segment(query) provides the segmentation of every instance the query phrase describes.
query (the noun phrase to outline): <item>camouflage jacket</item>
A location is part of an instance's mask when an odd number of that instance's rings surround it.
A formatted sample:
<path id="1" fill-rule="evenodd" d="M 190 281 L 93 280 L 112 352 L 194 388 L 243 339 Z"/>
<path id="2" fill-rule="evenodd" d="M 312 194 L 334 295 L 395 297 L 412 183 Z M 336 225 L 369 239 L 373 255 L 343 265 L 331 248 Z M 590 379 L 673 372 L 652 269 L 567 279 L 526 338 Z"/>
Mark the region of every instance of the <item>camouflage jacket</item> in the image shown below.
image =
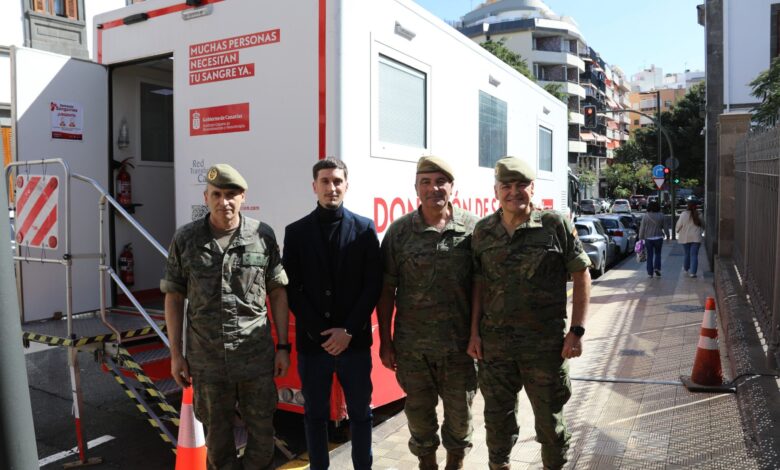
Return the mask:
<path id="1" fill-rule="evenodd" d="M 451 205 L 453 217 L 440 234 L 434 227 L 426 226 L 420 209 L 410 213 L 395 221 L 384 236 L 382 247 L 384 266 L 384 282 L 396 288 L 396 312 L 394 330 L 394 344 L 399 354 L 439 354 L 466 350 L 470 328 L 471 268 L 471 233 L 478 219 L 473 214 Z"/>
<path id="2" fill-rule="evenodd" d="M 191 373 L 196 380 L 207 382 L 244 380 L 268 373 L 268 358 L 274 356 L 274 347 L 267 315 L 266 292 L 287 285 L 287 276 L 282 267 L 279 250 L 272 228 L 258 221 L 242 215 L 239 229 L 224 252 L 213 238 L 207 216 L 177 229 L 170 247 L 165 276 L 159 285 L 163 292 L 180 292 L 188 298 L 187 319 L 186 353 Z"/>
<path id="3" fill-rule="evenodd" d="M 485 358 L 489 359 L 493 352 L 510 351 L 514 348 L 533 349 L 557 348 L 563 337 L 567 315 L 566 307 L 567 301 L 566 285 L 568 273 L 580 271 L 590 266 L 590 261 L 574 231 L 571 222 L 554 211 L 534 211 L 528 221 L 518 227 L 511 238 L 501 223 L 501 211 L 481 219 L 475 227 L 472 239 L 475 281 L 482 282 L 482 315 L 480 327 Z"/>

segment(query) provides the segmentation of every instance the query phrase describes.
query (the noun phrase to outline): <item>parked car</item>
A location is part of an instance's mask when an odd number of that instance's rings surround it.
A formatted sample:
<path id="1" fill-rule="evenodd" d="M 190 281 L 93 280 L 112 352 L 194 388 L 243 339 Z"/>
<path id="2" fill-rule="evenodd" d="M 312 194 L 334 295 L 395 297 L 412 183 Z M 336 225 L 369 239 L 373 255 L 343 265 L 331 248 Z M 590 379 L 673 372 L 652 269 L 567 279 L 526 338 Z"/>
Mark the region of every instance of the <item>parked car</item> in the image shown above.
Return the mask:
<path id="1" fill-rule="evenodd" d="M 647 206 L 647 199 L 645 195 L 637 194 L 633 194 L 629 199 L 632 208 L 636 210 L 645 210 Z"/>
<path id="2" fill-rule="evenodd" d="M 575 226 L 578 236 L 583 244 L 584 249 L 592 262 L 591 273 L 594 278 L 601 276 L 614 261 L 617 253 L 617 249 L 613 240 L 609 237 L 600 221 L 591 217 L 580 218 L 575 219 Z"/>
<path id="3" fill-rule="evenodd" d="M 619 250 L 621 255 L 625 256 L 634 251 L 634 247 L 637 237 L 637 232 L 625 226 L 621 220 L 622 215 L 616 215 L 600 215 L 598 218 L 606 230 L 607 234 L 612 237 Z"/>
<path id="4" fill-rule="evenodd" d="M 591 199 L 582 199 L 580 202 L 580 209 L 581 213 L 586 214 L 595 214 L 600 212 L 600 206 L 595 200 Z"/>
<path id="5" fill-rule="evenodd" d="M 611 210 L 612 213 L 631 213 L 631 206 L 628 200 L 624 199 L 616 199 L 613 204 Z"/>

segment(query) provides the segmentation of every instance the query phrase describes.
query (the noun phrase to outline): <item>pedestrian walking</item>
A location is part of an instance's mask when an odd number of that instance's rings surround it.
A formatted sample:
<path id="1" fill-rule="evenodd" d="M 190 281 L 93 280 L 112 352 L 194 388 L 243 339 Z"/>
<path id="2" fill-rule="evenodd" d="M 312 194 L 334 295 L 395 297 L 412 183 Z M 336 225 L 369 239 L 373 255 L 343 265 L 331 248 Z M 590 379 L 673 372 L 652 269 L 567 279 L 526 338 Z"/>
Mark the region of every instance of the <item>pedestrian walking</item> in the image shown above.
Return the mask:
<path id="1" fill-rule="evenodd" d="M 432 156 L 419 158 L 414 186 L 420 201 L 418 209 L 398 219 L 389 227 L 382 244 L 384 267 L 384 284 L 378 307 L 381 343 L 380 356 L 385 367 L 396 371 L 397 380 L 407 395 L 404 409 L 410 433 L 409 450 L 419 459 L 419 469 L 437 469 L 436 451 L 441 442 L 447 451 L 446 470 L 462 469 L 465 455 L 472 447 L 472 419 L 471 408 L 477 387 L 475 362 L 466 352 L 469 336 L 472 269 L 470 245 L 472 231 L 478 219 L 474 215 L 451 204 L 454 179 L 453 170 L 444 159 Z M 444 415 L 440 439 L 437 433 L 439 425 L 436 407 L 440 397 L 443 403 Z M 395 306 L 395 323 L 392 327 Z"/>
<path id="2" fill-rule="evenodd" d="M 204 198 L 209 210 L 207 215 L 178 229 L 170 246 L 165 275 L 159 286 L 165 294 L 165 318 L 170 341 L 172 375 L 179 386 L 194 386 L 193 412 L 206 429 L 207 466 L 210 470 L 234 468 L 261 470 L 273 468 L 274 432 L 272 419 L 277 405 L 277 393 L 274 377 L 285 375 L 289 365 L 287 279 L 273 231 L 270 226 L 240 214 L 248 184 L 237 170 L 225 163 L 209 167 Z M 247 442 L 242 461 L 237 458 L 233 429 L 237 409 L 246 426 Z M 267 296 L 270 301 L 278 342 L 275 353 L 266 308 Z M 188 299 L 186 357 L 182 349 L 184 305 Z"/>
<path id="3" fill-rule="evenodd" d="M 700 213 L 695 202 L 688 202 L 687 208 L 680 216 L 676 224 L 675 230 L 678 235 L 678 243 L 683 246 L 684 254 L 684 261 L 683 265 L 685 273 L 692 278 L 697 277 L 698 261 L 698 254 L 703 238 L 703 225 Z"/>
<path id="4" fill-rule="evenodd" d="M 328 429 L 332 380 L 335 373 L 344 392 L 351 432 L 353 468 L 357 470 L 369 470 L 372 465 L 371 356 L 372 333 L 371 316 L 379 296 L 382 272 L 378 238 L 373 222 L 346 209 L 343 202 L 349 187 L 347 165 L 337 158 L 329 157 L 313 165 L 313 189 L 318 201 L 314 211 L 288 226 L 285 232 L 283 263 L 290 280 L 289 291 L 290 306 L 296 321 L 296 341 L 299 374 L 304 398 L 304 423 L 311 470 L 329 469 Z"/>
<path id="5" fill-rule="evenodd" d="M 536 438 L 541 444 L 542 459 L 545 469 L 560 469 L 566 463 L 570 437 L 564 418 L 563 408 L 571 396 L 568 359 L 581 356 L 590 291 L 589 259 L 570 221 L 555 211 L 535 211 L 533 203 L 535 171 L 519 158 L 507 157 L 498 161 L 495 167 L 495 193 L 500 203 L 499 211 L 480 220 L 475 227 L 472 238 L 474 270 L 471 335 L 467 352 L 479 361 L 479 385 L 485 401 L 485 421 L 490 469 L 510 469 L 510 455 L 519 433 L 517 421 L 518 393 L 524 388 L 534 411 Z M 573 303 L 570 327 L 567 332 L 567 279 L 570 274 L 573 280 Z"/>
<path id="6" fill-rule="evenodd" d="M 661 213 L 659 202 L 655 200 L 648 203 L 647 211 L 644 215 L 641 222 L 638 238 L 644 241 L 644 248 L 647 254 L 646 263 L 646 269 L 649 278 L 661 277 L 661 256 L 663 241 L 667 238 L 668 224 L 665 215 Z"/>

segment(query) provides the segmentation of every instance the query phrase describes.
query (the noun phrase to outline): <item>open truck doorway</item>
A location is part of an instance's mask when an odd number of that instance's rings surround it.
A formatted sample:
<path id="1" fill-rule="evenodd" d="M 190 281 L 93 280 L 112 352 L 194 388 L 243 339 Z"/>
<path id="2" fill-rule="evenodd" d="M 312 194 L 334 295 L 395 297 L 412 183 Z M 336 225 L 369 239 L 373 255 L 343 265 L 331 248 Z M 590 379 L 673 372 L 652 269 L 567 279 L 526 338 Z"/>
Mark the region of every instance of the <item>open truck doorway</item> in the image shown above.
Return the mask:
<path id="1" fill-rule="evenodd" d="M 167 246 L 176 228 L 173 163 L 174 159 L 174 113 L 173 56 L 151 58 L 111 67 L 110 82 L 112 132 L 110 165 L 114 196 L 160 245 Z M 141 304 L 150 312 L 163 313 L 163 297 L 159 289 L 159 280 L 164 276 L 165 260 L 118 212 L 113 213 L 112 261 L 115 270 Z M 114 304 L 118 306 L 133 306 L 127 296 L 114 287 Z"/>

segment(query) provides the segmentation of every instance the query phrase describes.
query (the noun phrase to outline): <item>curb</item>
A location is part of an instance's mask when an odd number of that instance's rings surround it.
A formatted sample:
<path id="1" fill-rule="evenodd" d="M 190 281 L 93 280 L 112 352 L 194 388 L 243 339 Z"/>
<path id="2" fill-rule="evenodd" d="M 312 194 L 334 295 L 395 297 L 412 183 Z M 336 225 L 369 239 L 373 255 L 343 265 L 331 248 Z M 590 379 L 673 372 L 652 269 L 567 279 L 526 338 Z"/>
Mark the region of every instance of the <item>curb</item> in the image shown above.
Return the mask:
<path id="1" fill-rule="evenodd" d="M 718 317 L 728 353 L 731 376 L 736 383 L 737 389 L 737 401 L 751 449 L 763 468 L 780 468 L 780 434 L 776 431 L 780 426 L 780 393 L 776 379 L 770 376 L 778 373 L 767 366 L 767 360 L 758 331 L 754 325 L 754 312 L 741 285 L 739 276 L 732 259 L 716 257 L 715 264 L 715 287 L 718 309 Z"/>

